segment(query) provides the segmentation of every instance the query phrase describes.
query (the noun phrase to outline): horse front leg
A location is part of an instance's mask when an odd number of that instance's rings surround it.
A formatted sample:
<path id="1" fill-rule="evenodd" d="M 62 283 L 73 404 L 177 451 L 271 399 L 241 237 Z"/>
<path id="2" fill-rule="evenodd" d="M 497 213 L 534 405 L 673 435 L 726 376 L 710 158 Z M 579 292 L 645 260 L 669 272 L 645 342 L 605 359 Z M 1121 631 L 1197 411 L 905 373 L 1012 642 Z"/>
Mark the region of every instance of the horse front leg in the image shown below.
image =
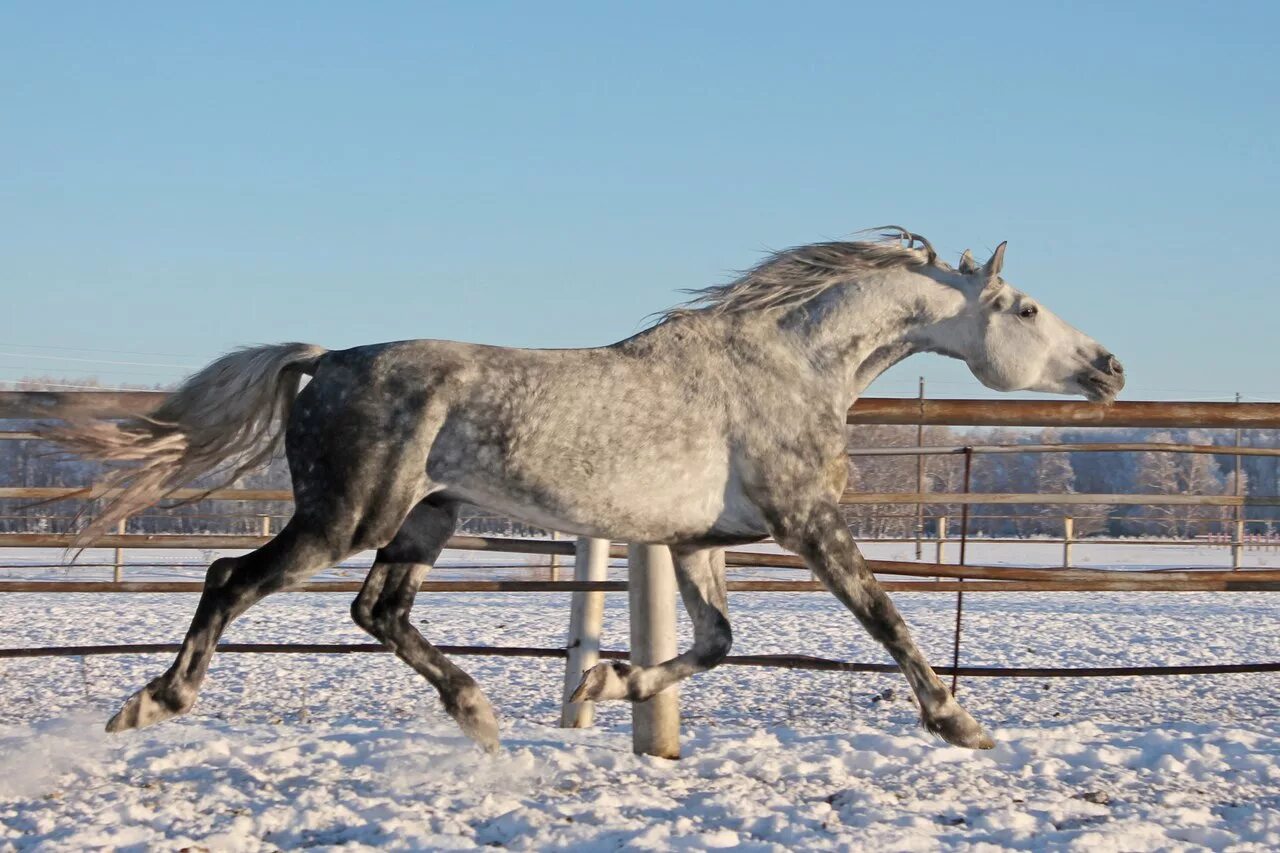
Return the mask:
<path id="1" fill-rule="evenodd" d="M 692 675 L 714 668 L 726 657 L 731 647 L 732 635 L 728 619 L 724 572 L 724 554 L 722 549 L 672 549 L 679 589 L 694 629 L 694 646 L 674 658 L 653 666 L 637 667 L 620 661 L 602 662 L 584 673 L 583 680 L 570 698 L 570 702 L 610 700 L 644 701 Z"/>
<path id="2" fill-rule="evenodd" d="M 940 680 L 914 642 L 903 619 L 866 564 L 834 502 L 823 501 L 813 506 L 779 515 L 773 533 L 779 543 L 801 556 L 812 571 L 856 617 L 869 634 L 887 650 L 900 667 L 919 703 L 924 727 L 949 743 L 968 748 L 989 749 L 995 744 L 979 724 L 963 709 Z"/>

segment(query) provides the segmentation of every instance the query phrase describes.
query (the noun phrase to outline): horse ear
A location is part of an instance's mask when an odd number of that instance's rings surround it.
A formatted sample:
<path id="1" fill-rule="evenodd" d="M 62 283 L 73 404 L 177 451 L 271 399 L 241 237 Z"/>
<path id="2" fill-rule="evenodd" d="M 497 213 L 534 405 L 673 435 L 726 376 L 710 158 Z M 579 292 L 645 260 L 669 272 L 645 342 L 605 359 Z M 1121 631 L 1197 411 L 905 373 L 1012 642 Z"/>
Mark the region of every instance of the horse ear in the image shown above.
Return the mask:
<path id="1" fill-rule="evenodd" d="M 959 272 L 966 275 L 972 274 L 978 271 L 979 265 L 969 249 L 965 249 L 960 257 L 959 268 Z"/>
<path id="2" fill-rule="evenodd" d="M 1003 241 L 996 249 L 991 257 L 984 266 L 983 271 L 988 279 L 994 279 L 999 275 L 1002 269 L 1005 252 L 1007 245 L 1007 241 Z"/>

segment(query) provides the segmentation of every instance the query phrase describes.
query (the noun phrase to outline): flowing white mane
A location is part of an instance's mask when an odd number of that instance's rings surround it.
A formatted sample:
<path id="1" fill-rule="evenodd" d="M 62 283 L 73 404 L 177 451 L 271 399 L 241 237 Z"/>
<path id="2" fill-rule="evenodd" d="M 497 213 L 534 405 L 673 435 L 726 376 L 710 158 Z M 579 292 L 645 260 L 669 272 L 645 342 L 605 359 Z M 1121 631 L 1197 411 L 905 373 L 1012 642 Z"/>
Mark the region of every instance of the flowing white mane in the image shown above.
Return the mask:
<path id="1" fill-rule="evenodd" d="M 770 311 L 788 309 L 810 301 L 834 286 L 864 271 L 889 268 L 931 265 L 945 268 L 927 239 L 897 226 L 881 226 L 867 231 L 877 232 L 879 239 L 871 241 L 829 241 L 799 246 L 774 253 L 727 284 L 689 291 L 694 299 L 660 314 L 663 321 L 700 313 L 716 315 L 747 311 Z"/>

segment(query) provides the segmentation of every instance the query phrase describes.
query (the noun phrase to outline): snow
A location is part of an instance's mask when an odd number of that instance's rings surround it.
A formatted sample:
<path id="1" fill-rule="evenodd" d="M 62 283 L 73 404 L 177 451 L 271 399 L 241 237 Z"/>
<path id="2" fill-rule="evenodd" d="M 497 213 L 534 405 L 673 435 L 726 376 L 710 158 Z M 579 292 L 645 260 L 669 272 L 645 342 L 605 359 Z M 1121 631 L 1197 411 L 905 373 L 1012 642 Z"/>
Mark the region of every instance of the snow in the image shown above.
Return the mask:
<path id="1" fill-rule="evenodd" d="M 216 658 L 196 709 L 185 718 L 122 736 L 104 735 L 100 726 L 128 694 L 169 665 L 167 656 L 0 660 L 0 850 L 148 847 L 228 850 L 317 849 L 465 849 L 495 844 L 519 849 L 893 849 L 1271 850 L 1280 847 L 1280 680 L 1273 674 L 1178 678 L 962 680 L 959 698 L 994 733 L 999 746 L 981 754 L 950 747 L 922 733 L 904 683 L 896 676 L 726 667 L 694 678 L 682 688 L 683 758 L 675 762 L 631 755 L 627 706 L 602 705 L 594 730 L 556 729 L 562 661 L 459 657 L 486 690 L 503 721 L 504 750 L 486 757 L 458 735 L 425 682 L 389 655 L 223 655 Z M 990 594 L 966 596 L 963 661 L 974 664 L 1067 666 L 1280 660 L 1280 627 L 1274 598 L 1267 593 L 1179 594 Z M 194 609 L 194 595 L 10 595 L 0 598 L 0 646 L 177 641 Z M 860 661 L 885 660 L 842 607 L 825 594 L 740 594 L 730 598 L 737 653 L 802 653 Z M 567 594 L 434 594 L 421 596 L 414 617 L 433 639 L 447 643 L 552 646 L 564 642 Z M 287 594 L 260 603 L 229 629 L 227 641 L 368 641 L 347 617 L 348 595 Z M 894 596 L 933 661 L 949 659 L 953 596 L 917 593 Z M 1099 546 L 1092 560 L 1129 565 L 1224 565 L 1226 550 Z M 1045 543 L 970 552 L 972 561 L 1052 564 L 1062 546 Z M 606 596 L 605 646 L 626 644 L 625 594 Z M 491 570 L 465 567 L 479 555 L 449 553 L 456 575 Z M 903 546 L 872 546 L 873 556 L 901 556 Z M 62 576 L 62 570 L 21 570 L 21 576 Z M 513 564 L 520 558 L 489 554 L 487 562 Z"/>

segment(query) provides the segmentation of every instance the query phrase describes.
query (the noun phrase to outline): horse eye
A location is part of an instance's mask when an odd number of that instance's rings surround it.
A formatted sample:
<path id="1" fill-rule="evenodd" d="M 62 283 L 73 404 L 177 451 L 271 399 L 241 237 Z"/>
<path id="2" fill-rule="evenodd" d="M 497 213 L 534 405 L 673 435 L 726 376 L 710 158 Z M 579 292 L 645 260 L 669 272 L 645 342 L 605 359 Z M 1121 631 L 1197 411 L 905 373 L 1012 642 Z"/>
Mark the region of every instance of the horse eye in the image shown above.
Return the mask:
<path id="1" fill-rule="evenodd" d="M 1038 308 L 1034 306 L 1027 306 L 1020 309 L 1019 315 L 1023 318 L 1030 319 L 1037 315 L 1038 311 Z"/>

